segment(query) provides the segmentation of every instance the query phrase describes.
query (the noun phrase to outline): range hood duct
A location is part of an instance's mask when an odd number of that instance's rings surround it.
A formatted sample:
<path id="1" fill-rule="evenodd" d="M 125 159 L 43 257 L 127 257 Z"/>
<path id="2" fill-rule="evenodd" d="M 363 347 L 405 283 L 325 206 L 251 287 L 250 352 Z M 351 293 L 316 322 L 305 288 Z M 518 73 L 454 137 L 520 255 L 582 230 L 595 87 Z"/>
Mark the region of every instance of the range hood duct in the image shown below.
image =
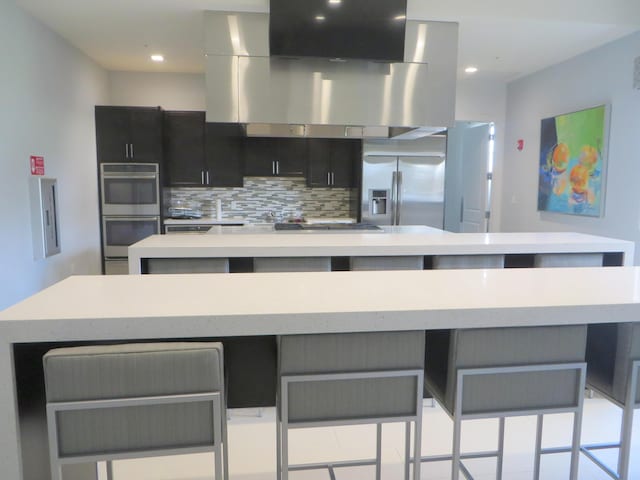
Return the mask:
<path id="1" fill-rule="evenodd" d="M 334 138 L 415 138 L 444 130 L 454 124 L 458 27 L 457 23 L 406 21 L 404 62 L 390 63 L 356 60 L 333 62 L 327 59 L 270 57 L 268 38 L 269 14 L 224 12 L 205 12 L 205 44 L 206 60 L 207 122 L 236 123 L 244 124 L 247 135 Z"/>

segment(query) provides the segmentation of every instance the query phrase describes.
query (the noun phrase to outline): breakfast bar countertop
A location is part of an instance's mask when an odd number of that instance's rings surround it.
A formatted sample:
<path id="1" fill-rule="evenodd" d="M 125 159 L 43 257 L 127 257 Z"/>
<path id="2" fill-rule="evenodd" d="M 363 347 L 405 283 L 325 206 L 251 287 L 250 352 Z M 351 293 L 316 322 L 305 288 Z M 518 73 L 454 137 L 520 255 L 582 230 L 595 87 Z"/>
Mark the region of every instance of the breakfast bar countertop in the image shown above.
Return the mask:
<path id="1" fill-rule="evenodd" d="M 624 321 L 640 320 L 640 267 L 532 269 L 506 269 L 267 273 L 95 276 L 72 276 L 1 312 L 0 317 L 0 337 L 7 341 L 50 341 L 80 338 L 136 338 L 153 332 L 154 336 L 244 335 L 450 328 L 491 327 Z M 621 317 L 612 313 L 623 310 L 634 314 Z"/>
<path id="2" fill-rule="evenodd" d="M 1 312 L 0 317 L 0 383 L 6 387 L 0 390 L 0 465 L 9 478 L 20 478 L 20 437 L 14 348 L 20 344 L 47 344 L 58 342 L 134 341 L 138 339 L 168 339 L 334 332 L 376 331 L 573 324 L 640 321 L 640 267 L 594 268 L 441 270 L 403 271 L 212 274 L 92 276 L 72 276 Z"/>
<path id="3" fill-rule="evenodd" d="M 206 235 L 153 235 L 129 247 L 129 273 L 140 273 L 142 258 L 228 257 L 364 256 L 389 255 L 439 255 L 574 253 L 588 252 L 605 253 L 615 252 L 623 254 L 622 265 L 629 266 L 633 265 L 634 243 L 629 241 L 571 232 L 503 233 L 452 233 L 425 226 L 384 226 L 381 231 L 342 231 L 329 233 L 313 231 L 273 231 L 273 225 L 237 227 L 215 227 Z"/>

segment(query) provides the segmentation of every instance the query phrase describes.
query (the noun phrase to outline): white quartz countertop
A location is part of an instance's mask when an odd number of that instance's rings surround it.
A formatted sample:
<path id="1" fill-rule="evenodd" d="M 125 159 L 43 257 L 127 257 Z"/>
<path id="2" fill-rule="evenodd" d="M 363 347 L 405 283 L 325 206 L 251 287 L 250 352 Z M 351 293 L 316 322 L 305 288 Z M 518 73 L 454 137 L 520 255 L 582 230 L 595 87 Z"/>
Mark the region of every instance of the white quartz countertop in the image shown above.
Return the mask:
<path id="1" fill-rule="evenodd" d="M 640 267 L 608 268 L 519 269 L 414 271 L 279 273 L 98 276 L 73 276 L 0 313 L 0 335 L 6 341 L 36 341 L 91 338 L 96 339 L 246 335 L 450 328 L 489 327 L 632 321 L 640 321 Z"/>
<path id="2" fill-rule="evenodd" d="M 264 257 L 287 256 L 357 256 L 380 255 L 495 254 L 567 253 L 574 252 L 623 252 L 625 265 L 631 265 L 633 261 L 634 243 L 628 241 L 577 233 L 451 233 L 428 227 L 417 226 L 397 227 L 384 227 L 384 231 L 367 231 L 320 233 L 314 231 L 298 232 L 274 232 L 271 225 L 259 227 L 219 227 L 221 234 L 189 235 L 153 235 L 129 247 L 130 273 L 139 272 L 140 258 L 185 257 Z"/>

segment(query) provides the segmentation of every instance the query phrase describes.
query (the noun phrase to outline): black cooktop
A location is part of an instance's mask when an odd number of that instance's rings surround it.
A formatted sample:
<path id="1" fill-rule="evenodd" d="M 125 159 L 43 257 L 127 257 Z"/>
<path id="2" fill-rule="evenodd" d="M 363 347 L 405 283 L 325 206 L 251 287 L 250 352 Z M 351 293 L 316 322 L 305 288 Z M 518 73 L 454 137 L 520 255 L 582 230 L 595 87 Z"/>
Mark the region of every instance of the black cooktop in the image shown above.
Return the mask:
<path id="1" fill-rule="evenodd" d="M 287 231 L 304 230 L 335 230 L 346 231 L 381 230 L 380 227 L 372 224 L 362 223 L 316 223 L 312 224 L 294 223 L 276 223 L 274 226 L 275 230 L 282 231 L 289 230 Z"/>

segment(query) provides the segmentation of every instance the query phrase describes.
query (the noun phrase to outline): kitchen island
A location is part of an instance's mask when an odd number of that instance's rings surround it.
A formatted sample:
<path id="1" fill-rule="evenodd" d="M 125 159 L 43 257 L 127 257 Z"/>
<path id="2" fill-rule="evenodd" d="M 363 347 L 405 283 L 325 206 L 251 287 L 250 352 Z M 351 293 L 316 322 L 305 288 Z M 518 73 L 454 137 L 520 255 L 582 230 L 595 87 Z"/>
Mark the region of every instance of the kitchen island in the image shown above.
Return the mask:
<path id="1" fill-rule="evenodd" d="M 416 226 L 382 227 L 381 231 L 350 232 L 286 231 L 275 232 L 271 225 L 256 227 L 221 227 L 203 235 L 153 235 L 129 247 L 129 274 L 145 273 L 145 260 L 151 258 L 226 258 L 249 259 L 259 257 L 301 257 L 324 256 L 339 258 L 354 256 L 381 256 L 404 255 L 410 256 L 504 254 L 506 266 L 532 266 L 532 255 L 544 253 L 604 253 L 604 265 L 633 265 L 634 246 L 633 242 L 578 233 L 452 233 L 430 227 Z"/>
<path id="2" fill-rule="evenodd" d="M 156 339 L 198 339 L 309 333 L 373 331 L 573 324 L 640 321 L 640 267 L 611 268 L 518 269 L 364 272 L 270 273 L 236 275 L 203 274 L 187 275 L 78 276 L 69 278 L 0 313 L 0 401 L 0 470 L 6 478 L 31 480 L 47 478 L 48 465 L 41 368 L 42 351 L 56 345 L 74 345 L 101 342 L 112 343 Z M 181 292 L 189 292 L 187 300 Z"/>

